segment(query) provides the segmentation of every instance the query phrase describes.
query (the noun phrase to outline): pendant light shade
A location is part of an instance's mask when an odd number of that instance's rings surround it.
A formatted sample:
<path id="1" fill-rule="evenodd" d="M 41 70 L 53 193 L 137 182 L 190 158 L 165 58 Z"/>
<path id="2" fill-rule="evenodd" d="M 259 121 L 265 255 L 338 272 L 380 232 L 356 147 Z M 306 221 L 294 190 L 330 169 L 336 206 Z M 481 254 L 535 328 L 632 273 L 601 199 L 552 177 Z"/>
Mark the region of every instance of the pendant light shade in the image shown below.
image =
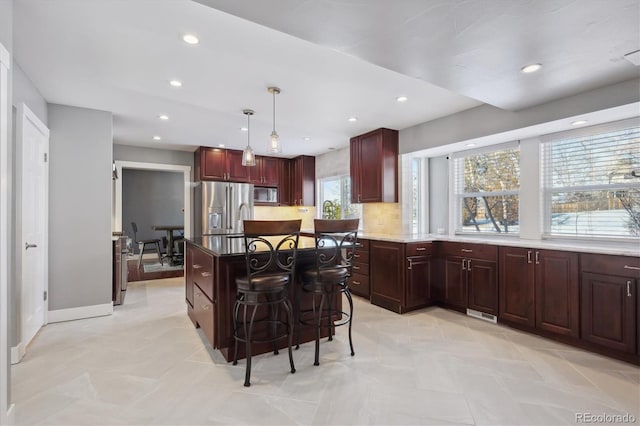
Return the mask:
<path id="1" fill-rule="evenodd" d="M 254 111 L 250 109 L 246 109 L 242 111 L 247 117 L 247 146 L 243 152 L 242 159 L 242 166 L 256 166 L 256 161 L 254 152 L 250 145 L 250 116 L 254 114 Z"/>
<path id="2" fill-rule="evenodd" d="M 278 134 L 275 127 L 276 107 L 275 96 L 280 93 L 280 89 L 277 87 L 269 87 L 268 90 L 273 96 L 273 129 L 270 137 L 268 149 L 267 151 L 270 153 L 281 153 L 282 149 Z"/>

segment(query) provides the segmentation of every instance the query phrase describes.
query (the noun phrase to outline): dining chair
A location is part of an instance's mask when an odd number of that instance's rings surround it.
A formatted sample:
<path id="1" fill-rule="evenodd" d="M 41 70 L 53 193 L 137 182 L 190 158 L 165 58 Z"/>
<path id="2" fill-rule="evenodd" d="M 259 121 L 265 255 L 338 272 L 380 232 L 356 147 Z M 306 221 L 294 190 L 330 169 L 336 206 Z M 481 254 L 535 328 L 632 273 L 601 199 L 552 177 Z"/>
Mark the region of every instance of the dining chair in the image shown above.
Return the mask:
<path id="1" fill-rule="evenodd" d="M 138 269 L 140 269 L 142 265 L 142 260 L 144 251 L 147 245 L 155 246 L 159 261 L 162 266 L 163 262 L 160 246 L 160 238 L 139 240 L 138 241 L 137 236 L 138 228 L 136 222 L 131 222 L 133 233 L 133 237 L 134 241 L 138 246 L 140 255 L 138 265 Z"/>
<path id="2" fill-rule="evenodd" d="M 296 373 L 292 353 L 293 325 L 293 307 L 288 297 L 289 287 L 294 279 L 301 220 L 267 221 L 244 220 L 244 242 L 246 265 L 246 276 L 236 278 L 237 293 L 233 311 L 233 322 L 235 343 L 233 364 L 237 366 L 239 342 L 245 343 L 246 367 L 244 386 L 250 386 L 252 354 L 252 345 L 259 343 L 272 343 L 274 354 L 278 354 L 278 342 L 286 338 L 287 340 L 291 373 Z M 284 308 L 284 315 L 278 308 Z"/>
<path id="3" fill-rule="evenodd" d="M 348 284 L 348 279 L 351 275 L 357 238 L 359 219 L 333 220 L 314 219 L 315 250 L 315 265 L 302 272 L 302 283 L 299 292 L 312 294 L 312 308 L 298 311 L 298 324 L 316 327 L 315 354 L 314 365 L 319 365 L 319 345 L 323 326 L 328 330 L 328 340 L 332 341 L 336 326 L 348 325 L 348 334 L 351 356 L 355 355 L 353 347 L 351 328 L 352 328 L 353 304 L 351 293 Z M 337 303 L 337 297 L 344 294 L 349 305 L 349 311 L 345 312 Z M 295 349 L 299 348 L 299 339 L 300 333 L 298 333 L 298 343 Z"/>

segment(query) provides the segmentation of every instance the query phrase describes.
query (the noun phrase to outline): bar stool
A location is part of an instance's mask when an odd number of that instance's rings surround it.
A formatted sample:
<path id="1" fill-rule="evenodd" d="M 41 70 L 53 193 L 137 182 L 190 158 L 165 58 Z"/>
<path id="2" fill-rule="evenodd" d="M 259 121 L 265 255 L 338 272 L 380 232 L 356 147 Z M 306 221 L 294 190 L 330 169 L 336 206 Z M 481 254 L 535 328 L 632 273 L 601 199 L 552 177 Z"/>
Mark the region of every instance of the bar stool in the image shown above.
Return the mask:
<path id="1" fill-rule="evenodd" d="M 239 343 L 244 341 L 246 350 L 246 369 L 244 386 L 250 386 L 252 347 L 253 343 L 273 343 L 274 354 L 278 354 L 278 341 L 287 337 L 291 373 L 296 373 L 292 353 L 293 325 L 293 307 L 288 297 L 289 286 L 295 275 L 295 267 L 301 220 L 271 221 L 262 221 L 244 220 L 244 231 L 245 253 L 247 275 L 236 279 L 237 291 L 233 314 L 234 337 L 235 341 L 233 365 L 237 365 Z M 285 310 L 284 316 L 278 311 L 281 305 Z"/>
<path id="2" fill-rule="evenodd" d="M 357 235 L 359 219 L 337 220 L 328 220 L 314 219 L 315 235 L 315 267 L 303 271 L 301 292 L 313 294 L 312 309 L 299 310 L 298 322 L 302 325 L 310 325 L 316 327 L 315 354 L 314 365 L 319 365 L 319 344 L 322 327 L 326 326 L 329 336 L 328 340 L 332 341 L 336 326 L 348 325 L 348 332 L 351 356 L 354 356 L 351 330 L 353 311 L 353 303 L 351 293 L 347 281 L 351 275 L 355 249 L 357 242 Z M 349 304 L 349 313 L 335 306 L 336 299 L 340 294 L 344 294 Z M 299 347 L 299 335 L 296 349 Z"/>

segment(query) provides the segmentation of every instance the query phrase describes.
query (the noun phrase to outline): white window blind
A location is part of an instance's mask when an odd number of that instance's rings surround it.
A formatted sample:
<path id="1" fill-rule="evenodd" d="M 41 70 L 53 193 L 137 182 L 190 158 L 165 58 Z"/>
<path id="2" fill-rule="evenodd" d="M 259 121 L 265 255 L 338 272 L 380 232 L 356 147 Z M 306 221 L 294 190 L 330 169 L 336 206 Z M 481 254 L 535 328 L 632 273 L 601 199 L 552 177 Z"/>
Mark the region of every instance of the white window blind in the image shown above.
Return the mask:
<path id="1" fill-rule="evenodd" d="M 640 238 L 640 126 L 636 120 L 616 123 L 606 128 L 586 128 L 576 132 L 547 136 L 541 146 L 541 164 L 543 219 L 543 234 L 550 236 Z"/>
<path id="2" fill-rule="evenodd" d="M 463 152 L 455 155 L 453 168 L 454 208 L 456 216 L 456 233 L 500 233 L 517 234 L 519 230 L 520 150 L 516 142 L 508 145 L 503 145 L 498 148 L 493 147 L 493 151 L 484 151 Z"/>

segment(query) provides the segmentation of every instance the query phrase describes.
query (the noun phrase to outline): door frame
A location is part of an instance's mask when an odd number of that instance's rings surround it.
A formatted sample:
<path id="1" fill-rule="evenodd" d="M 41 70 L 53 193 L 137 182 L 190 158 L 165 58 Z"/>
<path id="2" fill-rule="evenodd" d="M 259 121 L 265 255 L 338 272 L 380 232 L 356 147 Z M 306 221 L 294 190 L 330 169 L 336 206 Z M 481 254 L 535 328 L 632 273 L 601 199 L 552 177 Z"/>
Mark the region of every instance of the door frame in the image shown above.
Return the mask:
<path id="1" fill-rule="evenodd" d="M 14 424 L 14 406 L 9 399 L 10 374 L 9 367 L 9 323 L 8 304 L 9 291 L 8 287 L 9 267 L 9 222 L 8 217 L 10 200 L 9 181 L 10 180 L 8 155 L 9 151 L 9 137 L 11 105 L 9 94 L 9 71 L 11 64 L 11 55 L 0 42 L 0 424 Z"/>
<path id="2" fill-rule="evenodd" d="M 22 182 L 22 163 L 24 142 L 23 127 L 26 121 L 30 122 L 46 139 L 45 151 L 48 158 L 49 152 L 49 129 L 25 103 L 20 103 L 17 109 L 15 130 L 16 134 L 16 161 L 15 176 L 21 178 L 16 180 L 16 208 L 17 218 L 20 222 L 20 235 L 16 237 L 22 239 L 22 193 L 23 189 Z M 19 331 L 20 341 L 16 347 L 12 348 L 11 359 L 12 364 L 19 362 L 25 354 L 26 348 L 29 342 L 25 341 L 26 318 L 25 311 L 25 284 L 22 279 L 23 251 L 17 250 L 17 264 L 20 276 L 20 313 L 19 317 L 20 325 Z M 48 249 L 49 175 L 49 157 L 47 163 L 44 187 L 45 207 L 41 213 L 43 225 L 42 255 L 44 259 L 43 267 L 44 275 L 43 290 L 49 295 L 48 286 Z M 48 312 L 49 298 L 44 299 L 43 325 L 48 324 Z M 21 244 L 17 244 L 20 249 Z"/>
<path id="3" fill-rule="evenodd" d="M 183 173 L 184 185 L 184 234 L 185 238 L 190 238 L 192 234 L 192 199 L 191 166 L 175 165 L 170 164 L 137 162 L 114 160 L 114 192 L 112 222 L 112 232 L 123 232 L 122 223 L 122 173 L 123 169 L 159 171 Z"/>

